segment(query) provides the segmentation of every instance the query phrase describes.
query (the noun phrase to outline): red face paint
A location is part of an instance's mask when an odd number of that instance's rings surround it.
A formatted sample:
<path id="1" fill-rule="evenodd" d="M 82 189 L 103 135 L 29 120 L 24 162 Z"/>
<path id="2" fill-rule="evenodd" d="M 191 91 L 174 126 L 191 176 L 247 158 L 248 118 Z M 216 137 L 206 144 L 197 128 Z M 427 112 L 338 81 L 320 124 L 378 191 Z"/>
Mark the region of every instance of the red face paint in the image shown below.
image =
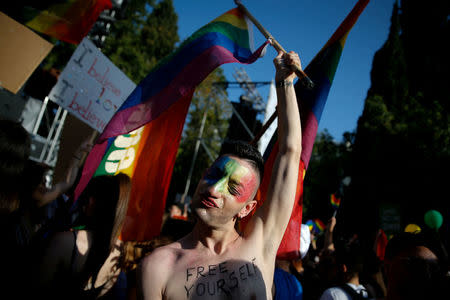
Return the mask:
<path id="1" fill-rule="evenodd" d="M 203 179 L 210 185 L 213 185 L 216 191 L 228 196 L 232 195 L 239 203 L 243 203 L 250 198 L 255 190 L 258 181 L 255 173 L 248 164 L 243 164 L 236 160 L 227 156 L 223 156 L 216 161 L 209 169 L 207 173 Z"/>

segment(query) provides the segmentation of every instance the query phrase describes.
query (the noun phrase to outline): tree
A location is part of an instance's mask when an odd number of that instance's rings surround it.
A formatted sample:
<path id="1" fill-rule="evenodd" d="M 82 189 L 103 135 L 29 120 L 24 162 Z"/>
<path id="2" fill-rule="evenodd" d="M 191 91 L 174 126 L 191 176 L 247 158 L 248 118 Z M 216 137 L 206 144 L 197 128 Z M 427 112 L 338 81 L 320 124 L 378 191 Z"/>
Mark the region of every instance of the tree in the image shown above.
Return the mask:
<path id="1" fill-rule="evenodd" d="M 355 228 L 360 225 L 361 230 L 374 231 L 380 226 L 378 211 L 383 204 L 393 203 L 401 207 L 402 221 L 402 228 L 409 222 L 423 222 L 423 213 L 432 207 L 447 213 L 450 205 L 442 199 L 447 199 L 446 183 L 442 176 L 450 166 L 450 130 L 448 97 L 450 90 L 448 83 L 449 68 L 448 49 L 446 38 L 449 34 L 449 22 L 448 18 L 449 6 L 447 2 L 437 0 L 425 5 L 417 0 L 408 0 L 394 5 L 389 36 L 386 42 L 374 57 L 371 75 L 372 84 L 366 99 L 363 113 L 359 119 L 355 139 L 351 189 L 351 208 L 347 211 L 348 220 L 353 219 L 353 224 L 349 226 Z M 416 22 L 420 18 L 420 25 Z"/>
<path id="2" fill-rule="evenodd" d="M 102 51 L 110 60 L 132 80 L 136 83 L 140 82 L 158 62 L 174 50 L 176 44 L 179 40 L 177 22 L 178 18 L 175 12 L 173 5 L 172 0 L 163 0 L 159 1 L 151 0 L 130 0 L 127 5 L 123 14 L 123 18 L 115 21 L 112 25 L 111 30 L 106 38 Z M 73 53 L 77 46 L 60 41 L 52 40 L 55 44 L 54 48 L 43 63 L 44 69 L 56 68 L 62 70 Z"/>
<path id="3" fill-rule="evenodd" d="M 172 0 L 163 0 L 159 2 L 152 0 L 135 0 L 128 3 L 125 13 L 125 18 L 114 23 L 112 29 L 105 42 L 103 53 L 110 58 L 112 62 L 136 83 L 141 81 L 157 63 L 174 50 L 174 48 L 179 39 L 177 32 L 178 28 L 177 23 L 178 18 L 174 10 Z"/>
<path id="4" fill-rule="evenodd" d="M 309 164 L 305 177 L 303 199 L 303 213 L 307 219 L 318 218 L 325 221 L 329 219 L 333 213 L 333 210 L 330 203 L 330 195 L 337 192 L 342 198 L 343 191 L 342 180 L 348 176 L 352 142 L 352 136 L 349 132 L 344 134 L 344 141 L 341 143 L 336 142 L 326 129 L 324 131 L 317 134 Z"/>

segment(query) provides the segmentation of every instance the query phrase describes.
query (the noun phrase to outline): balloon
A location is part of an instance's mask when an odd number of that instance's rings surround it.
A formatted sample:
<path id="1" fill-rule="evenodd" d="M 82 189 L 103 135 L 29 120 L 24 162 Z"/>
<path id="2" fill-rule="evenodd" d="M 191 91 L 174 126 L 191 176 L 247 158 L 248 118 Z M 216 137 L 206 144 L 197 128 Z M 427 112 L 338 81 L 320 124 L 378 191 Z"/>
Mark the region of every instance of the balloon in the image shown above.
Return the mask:
<path id="1" fill-rule="evenodd" d="M 443 222 L 443 218 L 439 211 L 433 210 L 429 210 L 429 211 L 425 213 L 424 218 L 425 224 L 429 227 L 436 230 L 440 228 Z"/>
<path id="2" fill-rule="evenodd" d="M 421 228 L 418 225 L 414 224 L 411 224 L 407 225 L 404 231 L 406 232 L 413 233 L 419 233 L 421 232 Z"/>

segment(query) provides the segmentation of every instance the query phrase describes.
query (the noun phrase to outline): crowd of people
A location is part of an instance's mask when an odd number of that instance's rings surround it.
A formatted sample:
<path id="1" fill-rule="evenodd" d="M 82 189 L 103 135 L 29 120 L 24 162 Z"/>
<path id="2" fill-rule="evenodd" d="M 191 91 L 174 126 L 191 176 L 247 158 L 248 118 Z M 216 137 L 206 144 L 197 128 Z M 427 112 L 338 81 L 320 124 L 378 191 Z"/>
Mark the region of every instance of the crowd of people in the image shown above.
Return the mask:
<path id="1" fill-rule="evenodd" d="M 331 217 L 323 235 L 318 235 L 304 224 L 301 229 L 299 256 L 294 259 L 278 259 L 277 252 L 290 217 L 296 192 L 301 145 L 300 117 L 293 85 L 296 76 L 290 66 L 301 64 L 296 53 L 280 54 L 274 59 L 278 101 L 279 150 L 264 204 L 256 210 L 257 202 L 254 198 L 264 171 L 264 163 L 258 150 L 247 143 L 234 142 L 224 145 L 218 159 L 206 171 L 199 183 L 188 209 L 187 204 L 170 203 L 164 217 L 160 235 L 149 241 L 123 241 L 120 235 L 126 216 L 132 181 L 123 173 L 93 177 L 77 201 L 72 196 L 82 163 L 80 159 L 91 149 L 88 143 L 82 144 L 74 153 L 64 182 L 48 183 L 48 167 L 30 160 L 30 136 L 18 122 L 0 120 L 0 215 L 2 244 L 0 257 L 3 272 L 0 281 L 5 299 L 27 299 L 31 297 L 47 299 L 299 299 L 312 300 L 343 299 L 444 299 L 450 295 L 450 281 L 448 254 L 437 234 L 426 231 L 415 233 L 404 232 L 396 234 L 390 239 L 381 258 L 360 236 L 336 234 L 336 217 Z M 249 215 L 253 216 L 241 231 L 236 224 Z"/>

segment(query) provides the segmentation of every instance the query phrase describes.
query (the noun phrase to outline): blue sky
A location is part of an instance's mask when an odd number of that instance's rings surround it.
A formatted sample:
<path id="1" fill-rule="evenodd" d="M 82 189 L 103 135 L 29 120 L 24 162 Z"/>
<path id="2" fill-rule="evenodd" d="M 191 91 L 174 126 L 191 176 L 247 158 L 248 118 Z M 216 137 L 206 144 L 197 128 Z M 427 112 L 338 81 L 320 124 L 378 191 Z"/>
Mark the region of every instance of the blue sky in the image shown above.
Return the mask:
<path id="1" fill-rule="evenodd" d="M 337 142 L 342 140 L 342 134 L 346 131 L 354 131 L 357 125 L 357 121 L 362 112 L 367 91 L 370 86 L 370 73 L 373 57 L 376 51 L 383 45 L 387 38 L 390 24 L 390 18 L 395 0 L 371 0 L 348 36 L 323 114 L 319 124 L 319 131 L 327 129 Z M 304 68 L 326 42 L 354 6 L 358 0 L 286 0 L 282 1 L 268 0 L 243 0 L 242 2 L 256 19 L 268 30 L 287 51 L 293 50 L 299 53 Z M 179 19 L 178 23 L 180 40 L 184 40 L 199 28 L 235 6 L 233 0 L 210 1 L 204 0 L 174 0 L 174 6 Z M 265 56 L 251 65 L 229 64 L 223 66 L 227 80 L 235 81 L 233 74 L 236 68 L 243 67 L 252 81 L 270 81 L 274 75 L 273 59 L 276 55 L 276 51 L 271 47 Z M 261 45 L 266 38 L 253 26 L 255 47 Z M 231 101 L 237 101 L 242 92 L 239 88 L 228 88 Z M 266 101 L 269 91 L 269 86 L 258 87 L 258 91 Z"/>

